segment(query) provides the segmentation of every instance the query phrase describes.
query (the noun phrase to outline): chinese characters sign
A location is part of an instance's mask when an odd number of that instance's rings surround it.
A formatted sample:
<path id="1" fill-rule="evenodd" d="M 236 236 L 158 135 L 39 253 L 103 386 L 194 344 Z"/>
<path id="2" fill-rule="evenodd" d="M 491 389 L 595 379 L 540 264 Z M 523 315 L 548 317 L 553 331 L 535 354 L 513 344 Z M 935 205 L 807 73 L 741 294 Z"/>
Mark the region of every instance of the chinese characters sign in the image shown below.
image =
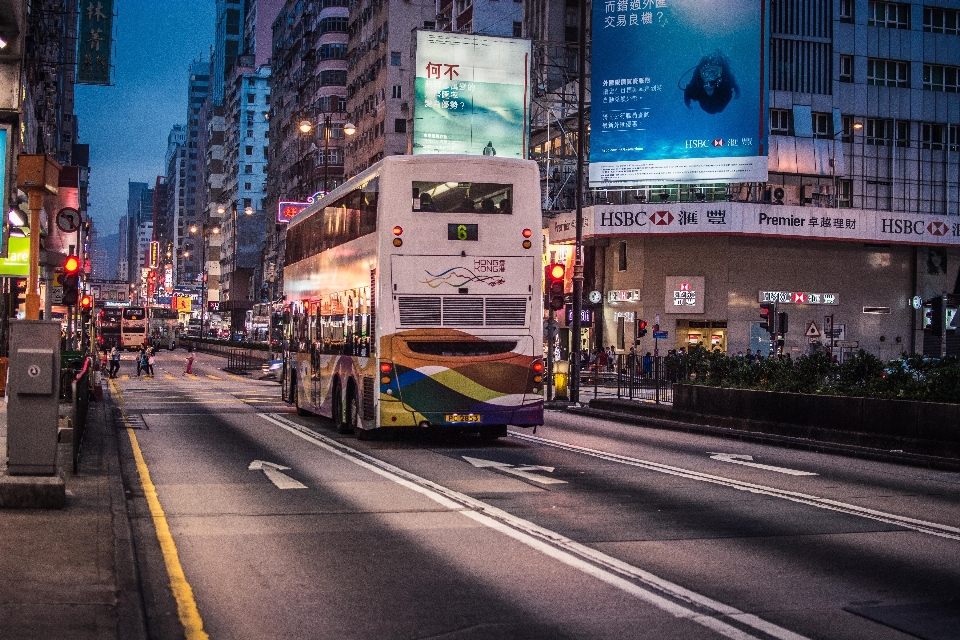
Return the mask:
<path id="1" fill-rule="evenodd" d="M 762 0 L 594 0 L 592 44 L 593 70 L 590 159 L 590 182 L 593 187 L 672 183 L 767 181 L 767 166 L 765 62 L 763 56 L 767 39 L 765 4 Z"/>
<path id="2" fill-rule="evenodd" d="M 664 306 L 665 313 L 686 314 L 704 314 L 704 292 L 705 278 L 701 276 L 667 276 L 666 281 Z"/>
<path id="3" fill-rule="evenodd" d="M 706 202 L 702 203 L 672 203 L 621 205 L 599 205 L 585 209 L 583 237 L 642 235 L 741 235 L 818 240 L 960 246 L 960 222 L 946 216 L 848 209 L 837 209 L 738 202 Z M 549 242 L 554 243 L 571 242 L 575 236 L 572 212 L 551 220 Z"/>
<path id="4" fill-rule="evenodd" d="M 80 0 L 80 17 L 78 39 L 78 66 L 76 82 L 80 84 L 88 84 L 111 85 L 113 37 L 114 0 Z"/>
<path id="5" fill-rule="evenodd" d="M 307 198 L 306 202 L 284 201 L 279 201 L 278 206 L 277 223 L 282 224 L 289 223 L 295 216 L 322 197 L 327 192 L 321 191 Z"/>
<path id="6" fill-rule="evenodd" d="M 531 45 L 529 40 L 431 31 L 417 31 L 413 148 L 413 154 L 434 154 L 438 153 L 488 155 L 516 158 L 526 157 Z"/>

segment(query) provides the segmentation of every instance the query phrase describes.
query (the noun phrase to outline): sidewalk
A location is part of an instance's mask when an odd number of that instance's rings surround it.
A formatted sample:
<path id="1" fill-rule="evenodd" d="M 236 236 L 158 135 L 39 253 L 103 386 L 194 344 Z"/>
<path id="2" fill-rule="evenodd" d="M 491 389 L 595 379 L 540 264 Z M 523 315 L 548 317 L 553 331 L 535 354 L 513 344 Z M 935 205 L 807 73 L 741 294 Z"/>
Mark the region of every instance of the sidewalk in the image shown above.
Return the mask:
<path id="1" fill-rule="evenodd" d="M 72 471 L 72 442 L 58 444 L 57 467 L 66 487 L 66 506 L 62 509 L 0 509 L 0 638 L 58 638 L 85 639 L 145 638 L 146 634 L 118 453 L 117 433 L 105 402 L 91 403 L 78 473 Z M 5 397 L 0 400 L 0 476 L 6 473 L 7 406 Z"/>

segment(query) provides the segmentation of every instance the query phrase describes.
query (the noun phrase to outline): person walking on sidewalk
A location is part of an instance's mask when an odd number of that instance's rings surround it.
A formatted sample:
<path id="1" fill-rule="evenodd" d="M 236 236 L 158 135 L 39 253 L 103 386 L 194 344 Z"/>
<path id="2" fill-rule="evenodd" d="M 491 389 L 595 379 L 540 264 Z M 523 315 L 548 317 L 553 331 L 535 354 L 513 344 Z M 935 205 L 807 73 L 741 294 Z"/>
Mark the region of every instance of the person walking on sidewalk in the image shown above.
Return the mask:
<path id="1" fill-rule="evenodd" d="M 109 370 L 108 374 L 109 378 L 113 379 L 117 377 L 120 367 L 121 354 L 118 348 L 115 346 L 111 349 L 110 356 Z"/>
<path id="2" fill-rule="evenodd" d="M 186 358 L 186 367 L 183 375 L 192 375 L 192 368 L 194 361 L 194 357 L 193 347 L 190 347 L 188 354 Z"/>
<path id="3" fill-rule="evenodd" d="M 137 357 L 137 377 L 140 377 L 143 372 L 149 375 L 148 355 L 146 346 L 142 345 Z"/>
<path id="4" fill-rule="evenodd" d="M 149 347 L 146 352 L 147 360 L 147 373 L 150 377 L 154 377 L 155 351 L 155 347 Z"/>

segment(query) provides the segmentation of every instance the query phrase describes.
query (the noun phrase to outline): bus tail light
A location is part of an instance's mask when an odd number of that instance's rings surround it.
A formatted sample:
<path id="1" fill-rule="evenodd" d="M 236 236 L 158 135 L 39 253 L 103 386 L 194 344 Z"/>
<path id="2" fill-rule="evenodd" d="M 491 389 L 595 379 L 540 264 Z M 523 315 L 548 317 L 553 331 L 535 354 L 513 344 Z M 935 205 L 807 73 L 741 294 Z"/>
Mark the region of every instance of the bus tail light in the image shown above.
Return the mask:
<path id="1" fill-rule="evenodd" d="M 525 238 L 522 243 L 522 247 L 525 249 L 529 249 L 532 247 L 532 243 L 529 239 L 532 235 L 531 229 L 525 228 L 522 232 L 523 237 Z"/>
<path id="2" fill-rule="evenodd" d="M 534 373 L 533 379 L 534 383 L 538 384 L 542 383 L 542 376 L 544 369 L 543 362 L 538 360 L 533 363 L 531 367 Z"/>

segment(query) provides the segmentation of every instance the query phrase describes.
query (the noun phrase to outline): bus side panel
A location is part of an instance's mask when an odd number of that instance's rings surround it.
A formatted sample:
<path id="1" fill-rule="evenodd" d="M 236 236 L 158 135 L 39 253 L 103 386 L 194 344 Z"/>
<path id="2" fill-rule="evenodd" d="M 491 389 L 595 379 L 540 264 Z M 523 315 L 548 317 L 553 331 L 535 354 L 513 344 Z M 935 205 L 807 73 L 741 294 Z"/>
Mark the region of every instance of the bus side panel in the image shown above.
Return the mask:
<path id="1" fill-rule="evenodd" d="M 531 354 L 513 352 L 495 356 L 464 356 L 452 357 L 416 356 L 402 346 L 406 340 L 443 339 L 447 340 L 476 341 L 477 337 L 459 331 L 430 329 L 405 331 L 381 339 L 382 358 L 393 366 L 389 382 L 380 384 L 381 426 L 411 426 L 426 422 L 431 424 L 464 426 L 494 424 L 510 424 L 520 426 L 543 425 L 543 398 L 538 392 L 540 385 L 533 367 L 538 358 Z M 465 419 L 462 414 L 479 415 L 479 422 Z"/>
<path id="2" fill-rule="evenodd" d="M 345 395 L 352 381 L 358 395 L 358 404 L 361 408 L 360 415 L 362 425 L 366 428 L 376 428 L 376 415 L 368 409 L 376 401 L 376 397 L 366 398 L 364 394 L 364 378 L 375 379 L 376 359 L 367 357 L 301 353 L 291 353 L 289 362 L 296 362 L 299 402 L 301 407 L 326 418 L 333 418 L 333 394 L 336 380 L 340 382 L 341 393 Z"/>

